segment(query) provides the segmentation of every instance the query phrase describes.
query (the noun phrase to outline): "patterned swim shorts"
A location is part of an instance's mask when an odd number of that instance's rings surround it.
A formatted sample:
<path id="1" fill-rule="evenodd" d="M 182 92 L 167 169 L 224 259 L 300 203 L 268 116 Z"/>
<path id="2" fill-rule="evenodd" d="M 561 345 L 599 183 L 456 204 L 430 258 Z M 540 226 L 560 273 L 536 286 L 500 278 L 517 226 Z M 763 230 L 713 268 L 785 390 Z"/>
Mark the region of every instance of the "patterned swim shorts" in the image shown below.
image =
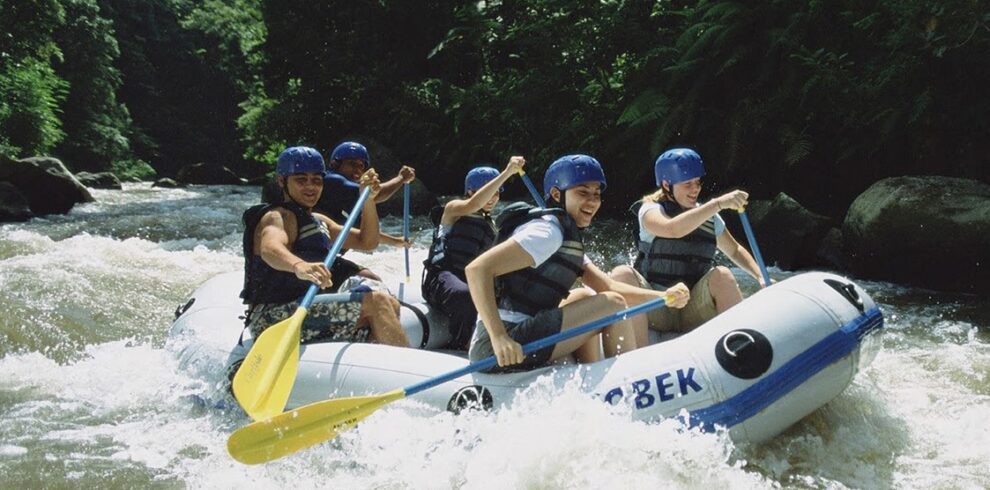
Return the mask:
<path id="1" fill-rule="evenodd" d="M 302 324 L 301 343 L 332 342 L 367 342 L 370 332 L 369 325 L 358 326 L 361 309 L 361 301 L 325 301 L 328 296 L 317 295 L 310 307 L 307 315 Z M 255 338 L 270 326 L 291 316 L 298 307 L 298 300 L 290 303 L 260 304 L 253 309 L 247 326 Z"/>

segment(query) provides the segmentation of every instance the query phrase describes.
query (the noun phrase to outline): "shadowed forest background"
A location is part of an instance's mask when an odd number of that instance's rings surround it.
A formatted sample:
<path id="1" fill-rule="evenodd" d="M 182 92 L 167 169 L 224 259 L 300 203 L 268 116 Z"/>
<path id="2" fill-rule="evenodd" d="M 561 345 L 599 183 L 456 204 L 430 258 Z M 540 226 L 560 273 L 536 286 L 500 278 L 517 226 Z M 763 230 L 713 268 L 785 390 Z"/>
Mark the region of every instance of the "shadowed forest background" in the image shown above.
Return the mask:
<path id="1" fill-rule="evenodd" d="M 112 171 L 122 178 L 170 176 L 191 162 L 219 163 L 248 178 L 266 173 L 278 152 L 288 144 L 311 144 L 325 152 L 345 137 L 372 138 L 418 169 L 420 178 L 436 193 L 458 193 L 465 170 L 483 161 L 500 165 L 511 154 L 525 155 L 535 176 L 560 154 L 585 151 L 605 164 L 609 180 L 607 207 L 619 210 L 653 186 L 652 160 L 666 147 L 683 144 L 698 149 L 708 165 L 709 190 L 740 186 L 763 198 L 784 190 L 821 215 L 842 216 L 853 198 L 878 179 L 889 176 L 935 174 L 988 180 L 985 165 L 990 148 L 990 7 L 984 0 L 764 1 L 600 1 L 541 0 L 493 2 L 434 1 L 154 0 L 0 0 L 0 153 L 17 158 L 38 155 L 59 156 L 71 171 Z"/>

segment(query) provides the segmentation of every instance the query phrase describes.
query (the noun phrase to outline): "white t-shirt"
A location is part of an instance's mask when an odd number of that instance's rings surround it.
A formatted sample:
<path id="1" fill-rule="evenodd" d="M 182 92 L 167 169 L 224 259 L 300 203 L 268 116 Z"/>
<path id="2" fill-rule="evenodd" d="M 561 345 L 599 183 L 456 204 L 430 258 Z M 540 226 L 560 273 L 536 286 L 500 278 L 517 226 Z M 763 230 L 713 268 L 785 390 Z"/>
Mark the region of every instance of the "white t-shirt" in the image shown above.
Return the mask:
<path id="1" fill-rule="evenodd" d="M 644 221 L 647 211 L 654 209 L 659 209 L 662 214 L 664 212 L 659 203 L 648 201 L 644 201 L 638 212 L 639 232 L 639 240 L 647 242 L 651 242 L 656 236 L 648 231 L 644 225 Z M 717 237 L 721 235 L 725 228 L 725 222 L 718 213 L 716 213 L 714 226 L 715 230 L 715 236 Z M 701 204 L 696 204 L 697 206 Z"/>
<path id="2" fill-rule="evenodd" d="M 558 217 L 551 215 L 546 215 L 517 227 L 510 238 L 521 246 L 534 260 L 533 268 L 538 267 L 551 257 L 563 244 L 563 235 Z M 517 323 L 529 318 L 530 316 L 520 312 L 499 309 L 499 316 L 505 321 Z M 592 263 L 586 253 L 582 261 L 586 265 Z"/>

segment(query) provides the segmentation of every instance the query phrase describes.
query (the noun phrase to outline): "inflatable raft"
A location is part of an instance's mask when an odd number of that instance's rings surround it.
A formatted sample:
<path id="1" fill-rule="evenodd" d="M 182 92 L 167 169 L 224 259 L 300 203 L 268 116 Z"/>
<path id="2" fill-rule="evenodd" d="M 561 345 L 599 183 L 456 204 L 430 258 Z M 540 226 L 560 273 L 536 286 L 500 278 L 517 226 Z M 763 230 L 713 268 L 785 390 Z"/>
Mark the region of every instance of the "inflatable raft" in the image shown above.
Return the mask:
<path id="1" fill-rule="evenodd" d="M 540 377 L 546 377 L 559 387 L 578 377 L 589 395 L 610 404 L 628 404 L 635 419 L 650 420 L 679 416 L 690 426 L 710 430 L 724 426 L 735 442 L 758 442 L 772 437 L 839 395 L 876 354 L 883 323 L 882 312 L 863 289 L 841 276 L 816 272 L 797 275 L 754 294 L 732 309 L 685 335 L 592 364 L 558 364 L 531 371 L 503 374 L 470 373 L 410 397 L 442 410 L 458 411 L 467 406 L 497 407 L 510 403 L 516 395 Z M 298 372 L 287 409 L 326 399 L 387 392 L 459 369 L 469 364 L 463 354 L 433 350 L 449 338 L 443 321 L 423 304 L 404 304 L 401 317 L 412 345 L 411 349 L 372 344 L 324 343 L 303 345 Z M 241 274 L 229 272 L 207 281 L 176 311 L 177 317 L 171 328 L 169 342 L 178 355 L 182 367 L 215 382 L 218 390 L 225 390 L 228 377 L 251 346 L 250 334 L 243 329 L 243 306 L 237 296 L 241 286 Z"/>

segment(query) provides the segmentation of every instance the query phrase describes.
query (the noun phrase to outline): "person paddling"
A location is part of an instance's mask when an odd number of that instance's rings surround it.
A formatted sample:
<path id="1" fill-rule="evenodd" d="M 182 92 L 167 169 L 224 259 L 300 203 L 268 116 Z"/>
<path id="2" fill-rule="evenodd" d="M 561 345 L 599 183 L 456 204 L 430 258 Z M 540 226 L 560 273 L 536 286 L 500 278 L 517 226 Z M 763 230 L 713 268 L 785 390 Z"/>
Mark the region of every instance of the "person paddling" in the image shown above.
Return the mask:
<path id="1" fill-rule="evenodd" d="M 465 179 L 463 199 L 453 199 L 432 213 L 440 215 L 435 223 L 433 240 L 428 257 L 424 264 L 424 278 L 421 286 L 424 299 L 448 317 L 451 336 L 448 348 L 466 350 L 477 318 L 477 311 L 472 302 L 464 271 L 465 266 L 490 247 L 496 239 L 496 228 L 491 213 L 498 202 L 505 182 L 520 171 L 526 163 L 522 156 L 512 156 L 501 173 L 494 168 L 486 166 L 476 167 L 468 172 Z"/>
<path id="2" fill-rule="evenodd" d="M 312 211 L 323 190 L 324 160 L 317 150 L 309 147 L 289 147 L 278 156 L 275 179 L 282 191 L 282 202 L 253 206 L 244 215 L 245 228 L 243 242 L 245 262 L 245 282 L 241 296 L 248 305 L 246 324 L 256 338 L 268 327 L 290 316 L 296 309 L 299 300 L 311 283 L 319 285 L 322 293 L 334 285 L 334 276 L 322 262 L 331 249 L 331 242 L 343 230 L 341 225 L 324 215 Z M 408 346 L 408 341 L 398 319 L 399 303 L 386 292 L 367 291 L 360 302 L 335 302 L 325 295 L 316 296 L 302 325 L 302 343 L 322 341 L 363 342 L 368 340 L 398 346 Z M 359 230 L 351 229 L 343 246 L 364 250 L 373 249 L 378 245 L 378 215 L 373 199 L 368 199 L 361 211 Z M 360 177 L 360 187 L 370 187 L 371 198 L 381 191 L 375 170 L 369 170 Z"/>
<path id="3" fill-rule="evenodd" d="M 657 189 L 632 206 L 638 220 L 637 254 L 633 267 L 619 265 L 611 274 L 615 280 L 634 285 L 663 289 L 681 281 L 691 287 L 691 300 L 683 310 L 659 309 L 637 317 L 636 322 L 648 322 L 650 328 L 661 331 L 687 332 L 742 301 L 742 294 L 732 272 L 724 266 L 715 266 L 714 257 L 716 249 L 721 251 L 731 260 L 765 286 L 758 266 L 752 255 L 731 236 L 718 212 L 722 210 L 736 210 L 744 208 L 748 201 L 748 193 L 736 189 L 701 204 L 699 198 L 705 169 L 701 157 L 696 151 L 686 148 L 673 148 L 662 153 L 656 160 L 654 166 Z"/>
<path id="4" fill-rule="evenodd" d="M 628 301 L 639 303 L 665 296 L 671 298 L 669 306 L 679 308 L 688 302 L 689 292 L 683 284 L 662 292 L 625 285 L 612 280 L 586 257 L 581 230 L 590 224 L 601 204 L 601 194 L 607 184 L 602 168 L 596 159 L 586 155 L 569 155 L 557 159 L 547 170 L 544 177 L 544 196 L 551 208 L 547 210 L 507 209 L 500 213 L 499 243 L 466 266 L 466 275 L 472 299 L 479 315 L 468 354 L 473 363 L 495 354 L 497 360 L 496 372 L 511 368 L 535 368 L 553 360 L 573 354 L 580 363 L 600 360 L 602 351 L 607 358 L 639 348 L 633 326 L 628 320 L 618 321 L 602 329 L 583 334 L 525 356 L 520 345 L 543 338 L 625 309 Z M 596 294 L 586 288 L 569 291 L 578 277 Z"/>
<path id="5" fill-rule="evenodd" d="M 329 168 L 324 177 L 324 191 L 314 209 L 339 222 L 345 222 L 348 212 L 356 203 L 360 193 L 358 184 L 363 174 L 371 169 L 371 160 L 367 148 L 359 142 L 345 141 L 336 146 L 330 156 Z M 341 284 L 347 279 L 356 275 L 380 281 L 380 277 L 370 270 L 343 257 L 343 251 L 334 262 L 332 269 L 337 284 Z M 381 190 L 374 199 L 374 203 L 382 203 L 391 198 L 402 186 L 415 180 L 415 170 L 408 166 L 402 166 L 396 176 L 381 184 Z M 411 244 L 402 238 L 383 233 L 379 233 L 381 243 L 398 247 L 409 247 Z"/>

